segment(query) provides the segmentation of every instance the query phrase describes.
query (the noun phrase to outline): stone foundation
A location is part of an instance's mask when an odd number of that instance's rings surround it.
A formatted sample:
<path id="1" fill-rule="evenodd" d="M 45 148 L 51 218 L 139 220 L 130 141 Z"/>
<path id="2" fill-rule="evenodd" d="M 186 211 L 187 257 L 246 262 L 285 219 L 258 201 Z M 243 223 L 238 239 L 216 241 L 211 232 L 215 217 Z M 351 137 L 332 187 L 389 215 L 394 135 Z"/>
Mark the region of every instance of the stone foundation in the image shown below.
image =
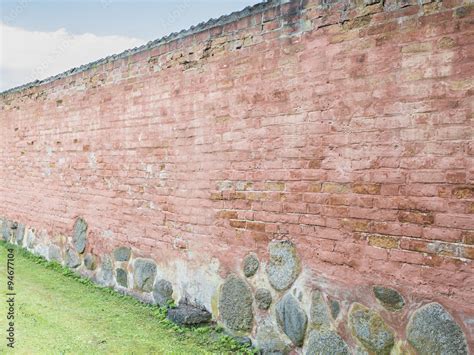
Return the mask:
<path id="1" fill-rule="evenodd" d="M 272 0 L 194 27 L 52 77 L 0 93 L 0 212 L 3 237 L 51 260 L 56 260 L 99 283 L 161 306 L 173 301 L 181 306 L 170 317 L 183 324 L 207 320 L 210 316 L 244 341 L 248 337 L 266 352 L 350 353 L 422 353 L 465 354 L 474 348 L 474 205 L 472 124 L 473 68 L 473 4 L 467 0 Z"/>
<path id="2" fill-rule="evenodd" d="M 237 337 L 246 337 L 263 353 L 288 353 L 293 349 L 300 349 L 307 354 L 468 354 L 468 345 L 462 326 L 441 304 L 427 300 L 418 300 L 410 295 L 403 295 L 394 289 L 378 285 L 357 287 L 330 284 L 329 280 L 320 279 L 309 270 L 305 269 L 294 244 L 286 240 L 275 240 L 268 243 L 269 259 L 260 261 L 255 254 L 249 254 L 243 260 L 241 269 L 223 279 L 219 274 L 217 265 L 210 264 L 207 270 L 186 275 L 186 279 L 179 278 L 184 268 L 190 270 L 180 262 L 172 268 L 168 265 L 161 265 L 159 260 L 139 258 L 129 247 L 118 247 L 109 255 L 100 256 L 85 252 L 88 232 L 86 222 L 82 219 L 77 220 L 70 236 L 59 238 L 63 244 L 46 244 L 44 239 L 37 237 L 35 230 L 17 222 L 0 219 L 3 240 L 20 246 L 51 261 L 56 261 L 99 284 L 133 296 L 145 302 L 163 306 L 173 302 L 183 304 L 170 312 L 170 319 L 182 325 L 207 323 L 212 318 Z"/>

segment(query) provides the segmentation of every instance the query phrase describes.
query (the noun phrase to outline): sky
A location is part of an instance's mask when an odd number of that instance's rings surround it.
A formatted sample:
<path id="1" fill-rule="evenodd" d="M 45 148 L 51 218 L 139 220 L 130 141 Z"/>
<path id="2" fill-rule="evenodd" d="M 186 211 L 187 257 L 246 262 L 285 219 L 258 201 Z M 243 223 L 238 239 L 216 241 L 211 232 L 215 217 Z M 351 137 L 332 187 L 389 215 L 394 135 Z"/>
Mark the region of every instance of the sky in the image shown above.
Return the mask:
<path id="1" fill-rule="evenodd" d="M 40 80 L 67 70 L 143 44 L 171 33 L 186 29 L 203 21 L 236 11 L 259 2 L 258 0 L 99 0 L 0 0 L 0 92 L 36 80 Z"/>

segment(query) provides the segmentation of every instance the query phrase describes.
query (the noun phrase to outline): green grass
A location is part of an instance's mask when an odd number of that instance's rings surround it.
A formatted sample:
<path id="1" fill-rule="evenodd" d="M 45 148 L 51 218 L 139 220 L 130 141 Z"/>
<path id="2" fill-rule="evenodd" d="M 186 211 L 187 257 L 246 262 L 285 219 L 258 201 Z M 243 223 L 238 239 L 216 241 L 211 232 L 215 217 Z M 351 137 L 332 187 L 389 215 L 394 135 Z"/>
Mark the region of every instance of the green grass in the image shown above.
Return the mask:
<path id="1" fill-rule="evenodd" d="M 166 320 L 166 310 L 141 303 L 131 297 L 121 295 L 110 289 L 98 287 L 88 280 L 80 277 L 56 263 L 48 262 L 21 249 L 5 243 L 0 243 L 0 288 L 2 295 L 0 302 L 1 335 L 0 340 L 0 353 L 29 354 L 198 354 L 221 353 L 252 353 L 253 351 L 238 344 L 217 327 L 206 327 L 186 328 L 177 326 Z M 7 247 L 15 248 L 15 347 L 14 351 L 6 347 L 6 324 L 7 306 L 6 302 L 7 282 L 6 269 Z"/>

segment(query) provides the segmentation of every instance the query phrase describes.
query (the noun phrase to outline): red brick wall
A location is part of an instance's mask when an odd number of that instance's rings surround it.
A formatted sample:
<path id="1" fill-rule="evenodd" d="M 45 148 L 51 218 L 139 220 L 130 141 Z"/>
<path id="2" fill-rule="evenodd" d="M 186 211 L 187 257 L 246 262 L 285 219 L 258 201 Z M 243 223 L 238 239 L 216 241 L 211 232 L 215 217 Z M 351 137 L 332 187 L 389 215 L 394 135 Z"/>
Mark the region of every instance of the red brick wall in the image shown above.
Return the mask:
<path id="1" fill-rule="evenodd" d="M 0 120 L 0 215 L 46 230 L 52 236 L 70 233 L 75 217 L 82 216 L 89 222 L 89 249 L 99 254 L 127 244 L 144 255 L 163 262 L 179 258 L 205 263 L 212 257 L 219 258 L 221 275 L 239 267 L 242 257 L 250 250 L 265 258 L 269 239 L 290 239 L 297 245 L 304 267 L 323 277 L 350 285 L 380 283 L 395 286 L 417 299 L 429 298 L 443 303 L 466 327 L 473 315 L 474 207 L 472 121 L 473 8 L 456 0 L 422 4 L 411 2 L 378 4 L 345 8 L 341 2 L 326 8 L 307 0 L 300 10 L 294 2 L 195 34 L 45 84 L 2 94 Z"/>

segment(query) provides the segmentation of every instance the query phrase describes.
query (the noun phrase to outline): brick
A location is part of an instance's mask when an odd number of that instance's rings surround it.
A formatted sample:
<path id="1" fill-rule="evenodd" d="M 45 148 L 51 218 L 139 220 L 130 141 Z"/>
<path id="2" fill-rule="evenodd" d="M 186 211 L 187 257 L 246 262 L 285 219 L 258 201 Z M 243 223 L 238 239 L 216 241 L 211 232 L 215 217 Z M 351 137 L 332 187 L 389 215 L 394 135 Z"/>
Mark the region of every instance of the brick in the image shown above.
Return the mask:
<path id="1" fill-rule="evenodd" d="M 435 225 L 451 228 L 474 229 L 474 220 L 471 215 L 453 214 L 437 214 L 435 218 Z"/>
<path id="2" fill-rule="evenodd" d="M 284 191 L 285 189 L 285 183 L 283 182 L 266 182 L 265 185 L 265 190 L 276 191 Z"/>
<path id="3" fill-rule="evenodd" d="M 419 252 L 429 253 L 433 253 L 433 251 L 428 248 L 428 242 L 420 240 L 408 239 L 402 239 L 400 243 L 400 248 L 402 249 L 414 251 Z"/>
<path id="4" fill-rule="evenodd" d="M 232 218 L 229 222 L 231 227 L 236 228 L 246 228 L 246 221 L 238 220 L 232 220 Z"/>
<path id="5" fill-rule="evenodd" d="M 230 219 L 237 219 L 238 217 L 238 213 L 235 211 L 219 211 L 216 216 L 217 218 Z"/>
<path id="6" fill-rule="evenodd" d="M 377 234 L 373 234 L 368 236 L 368 243 L 369 245 L 378 247 L 388 249 L 398 248 L 399 244 L 399 240 L 397 237 L 384 235 Z"/>
<path id="7" fill-rule="evenodd" d="M 251 221 L 247 221 L 246 224 L 246 228 L 252 230 L 263 232 L 265 232 L 265 223 L 255 222 Z"/>
<path id="8" fill-rule="evenodd" d="M 411 211 L 399 211 L 398 214 L 398 219 L 400 222 L 407 223 L 411 223 L 425 225 L 429 225 L 434 223 L 434 217 L 432 213 L 431 212 Z"/>
<path id="9" fill-rule="evenodd" d="M 359 194 L 365 194 L 376 195 L 380 194 L 381 188 L 381 184 L 376 184 L 356 183 L 352 185 L 352 192 Z"/>
<path id="10" fill-rule="evenodd" d="M 464 244 L 474 245 L 474 231 L 462 231 L 461 235 Z"/>
<path id="11" fill-rule="evenodd" d="M 349 192 L 351 187 L 347 184 L 333 183 L 330 182 L 326 182 L 322 184 L 322 187 L 321 192 L 330 193 L 342 193 Z"/>
<path id="12" fill-rule="evenodd" d="M 467 199 L 474 198 L 474 187 L 470 186 L 464 186 L 460 187 L 456 187 L 452 190 L 452 194 L 455 198 L 462 199 Z"/>

